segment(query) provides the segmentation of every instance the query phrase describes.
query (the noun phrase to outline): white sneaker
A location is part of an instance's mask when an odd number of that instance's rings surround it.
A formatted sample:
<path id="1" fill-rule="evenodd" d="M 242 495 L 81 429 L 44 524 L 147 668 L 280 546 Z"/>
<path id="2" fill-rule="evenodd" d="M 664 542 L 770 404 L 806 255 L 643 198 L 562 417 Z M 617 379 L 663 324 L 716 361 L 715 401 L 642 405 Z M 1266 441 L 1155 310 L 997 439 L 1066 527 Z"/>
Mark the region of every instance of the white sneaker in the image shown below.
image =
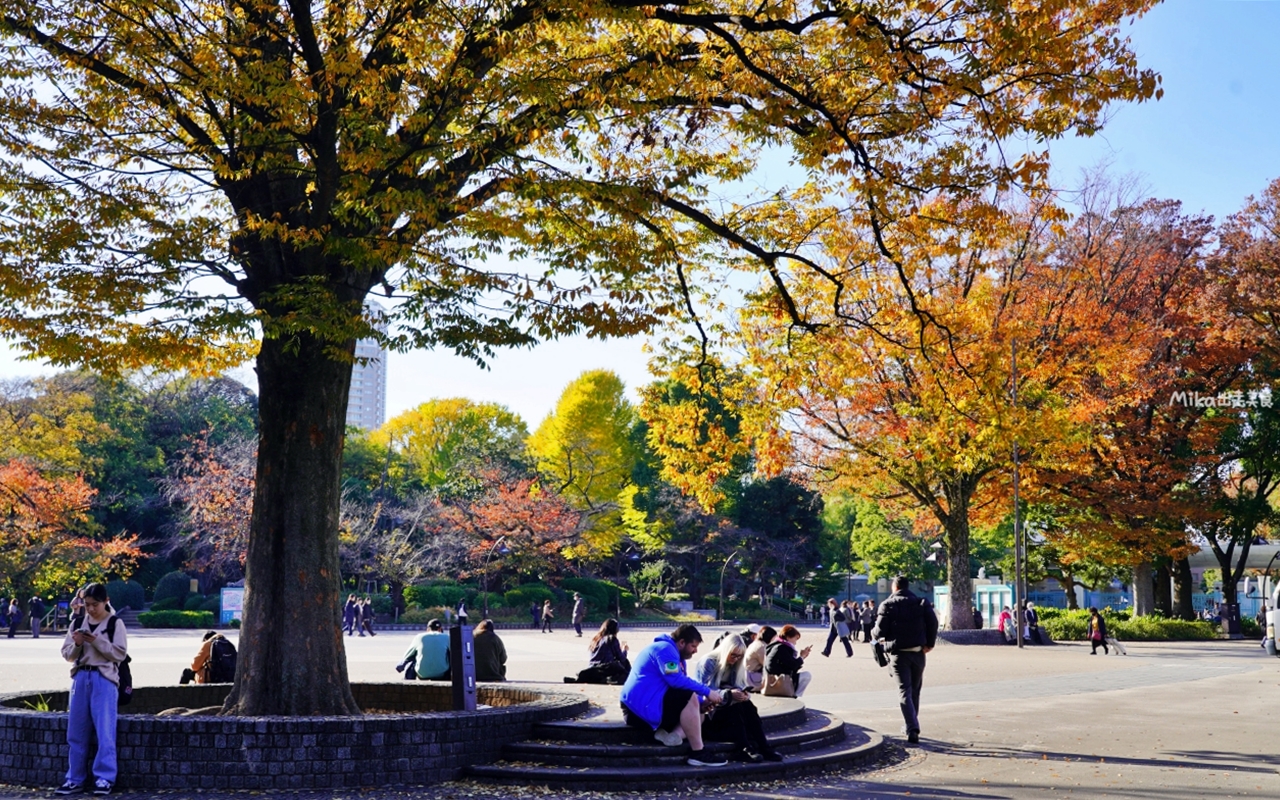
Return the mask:
<path id="1" fill-rule="evenodd" d="M 679 746 L 684 740 L 684 735 L 681 729 L 670 731 L 659 729 L 654 732 L 654 738 L 661 743 L 667 746 Z"/>

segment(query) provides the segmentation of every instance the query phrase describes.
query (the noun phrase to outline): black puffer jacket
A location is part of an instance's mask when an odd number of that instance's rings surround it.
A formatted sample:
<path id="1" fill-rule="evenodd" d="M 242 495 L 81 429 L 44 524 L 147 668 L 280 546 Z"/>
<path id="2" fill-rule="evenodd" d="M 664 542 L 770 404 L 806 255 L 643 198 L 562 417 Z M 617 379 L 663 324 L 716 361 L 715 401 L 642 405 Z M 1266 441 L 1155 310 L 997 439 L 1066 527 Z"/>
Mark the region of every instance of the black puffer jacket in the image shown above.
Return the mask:
<path id="1" fill-rule="evenodd" d="M 916 595 L 909 590 L 905 590 L 900 593 L 896 592 L 880 605 L 875 627 L 872 632 L 872 639 L 885 639 L 886 650 L 891 653 L 918 647 L 932 648 L 936 644 L 938 621 L 932 606 L 927 600 Z"/>

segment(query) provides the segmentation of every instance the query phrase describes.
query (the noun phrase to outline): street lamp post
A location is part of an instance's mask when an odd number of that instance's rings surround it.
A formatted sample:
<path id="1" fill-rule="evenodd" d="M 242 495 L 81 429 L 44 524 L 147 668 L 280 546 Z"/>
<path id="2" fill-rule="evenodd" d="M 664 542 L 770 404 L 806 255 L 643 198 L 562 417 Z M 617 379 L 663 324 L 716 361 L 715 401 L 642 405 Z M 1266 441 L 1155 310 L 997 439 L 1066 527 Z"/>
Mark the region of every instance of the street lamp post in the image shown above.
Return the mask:
<path id="1" fill-rule="evenodd" d="M 488 580 L 488 566 L 493 552 L 505 541 L 506 537 L 505 535 L 498 538 L 490 547 L 486 555 L 482 572 L 484 587 L 484 594 L 482 606 L 482 619 L 488 619 L 488 597 L 489 593 Z M 505 547 L 503 552 L 509 552 Z"/>
<path id="2" fill-rule="evenodd" d="M 734 551 L 726 560 L 721 571 L 719 593 L 719 620 L 724 621 L 724 581 L 727 568 L 741 551 L 741 548 Z"/>

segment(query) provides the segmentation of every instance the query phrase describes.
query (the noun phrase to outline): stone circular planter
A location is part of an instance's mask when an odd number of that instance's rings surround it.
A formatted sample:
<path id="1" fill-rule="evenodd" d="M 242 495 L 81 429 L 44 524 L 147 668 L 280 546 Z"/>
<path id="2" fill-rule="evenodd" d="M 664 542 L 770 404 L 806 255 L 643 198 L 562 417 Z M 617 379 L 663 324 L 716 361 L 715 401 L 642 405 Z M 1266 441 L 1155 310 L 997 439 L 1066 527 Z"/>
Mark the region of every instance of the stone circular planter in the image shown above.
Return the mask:
<path id="1" fill-rule="evenodd" d="M 380 713 L 341 717 L 225 717 L 209 715 L 156 715 L 170 708 L 200 709 L 222 704 L 230 685 L 135 687 L 132 704 L 121 711 L 117 727 L 118 786 L 131 789 L 311 789 L 371 787 L 433 783 L 456 778 L 464 767 L 496 760 L 504 744 L 526 738 L 534 724 L 584 714 L 589 703 L 582 697 L 502 684 L 484 684 L 478 688 L 478 702 L 490 707 L 473 712 L 453 712 L 451 686 L 447 683 L 403 682 L 351 685 L 359 707 Z M 20 693 L 0 696 L 0 783 L 47 787 L 62 783 L 67 767 L 66 732 L 68 691 Z M 44 702 L 49 712 L 29 708 Z"/>

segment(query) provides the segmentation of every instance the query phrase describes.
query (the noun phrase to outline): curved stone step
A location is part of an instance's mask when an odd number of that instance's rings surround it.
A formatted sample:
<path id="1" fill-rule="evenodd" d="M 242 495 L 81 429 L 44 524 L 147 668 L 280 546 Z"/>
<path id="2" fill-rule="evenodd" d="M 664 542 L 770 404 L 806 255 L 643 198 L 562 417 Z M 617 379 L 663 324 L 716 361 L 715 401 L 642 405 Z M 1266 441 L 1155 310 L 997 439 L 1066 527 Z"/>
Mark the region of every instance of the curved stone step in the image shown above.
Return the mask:
<path id="1" fill-rule="evenodd" d="M 690 752 L 687 744 L 676 747 L 661 745 L 650 737 L 645 744 L 591 744 L 533 740 L 508 744 L 503 750 L 503 759 L 508 762 L 535 763 L 551 766 L 591 767 L 596 766 L 683 766 Z M 845 737 L 844 722 L 823 712 L 809 710 L 806 723 L 769 736 L 770 744 L 781 753 L 790 754 L 832 746 Z M 707 742 L 705 747 L 711 752 L 728 756 L 734 749 L 729 743 Z"/>
<path id="2" fill-rule="evenodd" d="M 722 767 L 692 767 L 682 763 L 678 765 L 664 764 L 649 766 L 598 766 L 586 769 L 579 766 L 550 766 L 517 761 L 505 761 L 467 768 L 466 775 L 484 782 L 505 785 L 531 785 L 565 789 L 624 790 L 658 790 L 774 779 L 863 764 L 877 756 L 886 744 L 882 735 L 855 725 L 843 724 L 841 728 L 843 739 L 836 743 L 790 755 L 783 762 L 765 762 L 757 764 L 734 762 Z"/>
<path id="3" fill-rule="evenodd" d="M 654 742 L 651 732 L 630 727 L 621 719 L 621 709 L 606 708 L 605 713 L 592 717 L 544 723 L 534 726 L 531 739 L 544 741 L 593 744 L 628 745 L 648 745 Z M 790 698 L 768 698 L 758 697 L 753 699 L 757 704 L 765 732 L 770 733 L 804 725 L 806 718 L 806 710 L 802 701 Z"/>

